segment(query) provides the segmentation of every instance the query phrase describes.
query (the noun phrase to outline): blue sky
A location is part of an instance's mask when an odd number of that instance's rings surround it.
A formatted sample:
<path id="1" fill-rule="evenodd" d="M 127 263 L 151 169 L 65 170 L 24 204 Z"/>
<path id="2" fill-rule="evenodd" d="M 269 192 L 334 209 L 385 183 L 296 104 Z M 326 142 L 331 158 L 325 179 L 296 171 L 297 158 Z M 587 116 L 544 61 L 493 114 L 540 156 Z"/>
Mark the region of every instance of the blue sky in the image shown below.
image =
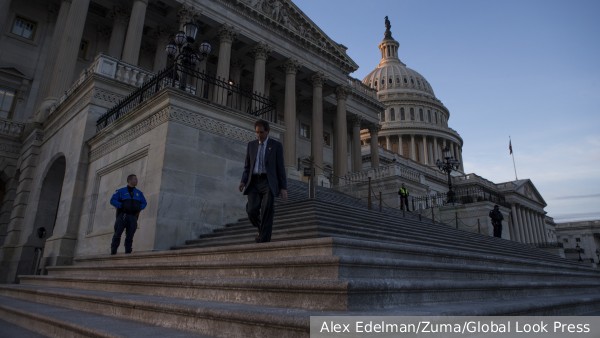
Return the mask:
<path id="1" fill-rule="evenodd" d="M 463 152 L 465 172 L 477 174 L 496 183 L 515 180 L 513 162 L 508 150 L 509 136 L 511 137 L 518 179 L 530 178 L 548 204 L 546 211 L 558 222 L 569 220 L 600 219 L 600 18 L 600 0 L 506 0 L 500 1 L 466 0 L 296 0 L 295 4 L 311 18 L 332 39 L 348 47 L 348 54 L 361 68 L 351 75 L 360 80 L 378 65 L 380 54 L 377 47 L 383 38 L 385 15 L 390 18 L 393 36 L 400 44 L 399 57 L 409 67 L 420 73 L 429 81 L 436 95 L 451 112 L 449 126 L 459 132 L 464 141 Z"/>

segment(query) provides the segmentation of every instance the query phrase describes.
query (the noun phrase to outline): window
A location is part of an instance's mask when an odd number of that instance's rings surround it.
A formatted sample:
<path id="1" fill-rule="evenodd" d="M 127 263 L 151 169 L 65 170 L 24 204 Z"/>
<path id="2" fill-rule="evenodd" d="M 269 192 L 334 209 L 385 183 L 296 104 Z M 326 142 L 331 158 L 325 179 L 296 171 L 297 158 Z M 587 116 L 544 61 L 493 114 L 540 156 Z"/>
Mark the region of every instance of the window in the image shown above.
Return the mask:
<path id="1" fill-rule="evenodd" d="M 12 26 L 11 33 L 26 39 L 33 40 L 36 27 L 36 24 L 33 22 L 17 16 L 14 21 Z"/>
<path id="2" fill-rule="evenodd" d="M 388 79 L 388 83 L 391 84 L 393 83 L 393 81 L 391 77 Z"/>
<path id="3" fill-rule="evenodd" d="M 424 118 L 423 109 L 419 109 L 419 113 L 420 121 L 424 121 Z"/>
<path id="4" fill-rule="evenodd" d="M 415 119 L 415 117 L 414 108 L 410 108 L 410 119 L 414 121 Z"/>
<path id="5" fill-rule="evenodd" d="M 400 116 L 401 114 L 400 118 L 401 120 L 405 120 L 405 111 L 403 107 L 401 108 L 400 109 Z"/>
<path id="6" fill-rule="evenodd" d="M 310 139 L 310 126 L 306 124 L 302 123 L 300 125 L 300 136 L 306 139 Z"/>
<path id="7" fill-rule="evenodd" d="M 11 118 L 12 114 L 12 112 L 15 100 L 14 100 L 16 92 L 4 88 L 0 88 L 0 117 L 3 118 Z"/>
<path id="8" fill-rule="evenodd" d="M 324 145 L 329 146 L 331 146 L 331 137 L 330 133 L 324 131 L 323 136 Z"/>
<path id="9" fill-rule="evenodd" d="M 435 124 L 438 124 L 438 115 L 436 111 L 435 114 Z"/>
<path id="10" fill-rule="evenodd" d="M 432 119 L 431 114 L 431 110 L 428 110 L 428 122 L 431 123 Z"/>
<path id="11" fill-rule="evenodd" d="M 392 108 L 390 110 L 390 121 L 395 121 L 395 110 L 396 109 Z"/>
<path id="12" fill-rule="evenodd" d="M 406 77 L 403 78 L 405 84 L 409 83 L 408 82 Z"/>

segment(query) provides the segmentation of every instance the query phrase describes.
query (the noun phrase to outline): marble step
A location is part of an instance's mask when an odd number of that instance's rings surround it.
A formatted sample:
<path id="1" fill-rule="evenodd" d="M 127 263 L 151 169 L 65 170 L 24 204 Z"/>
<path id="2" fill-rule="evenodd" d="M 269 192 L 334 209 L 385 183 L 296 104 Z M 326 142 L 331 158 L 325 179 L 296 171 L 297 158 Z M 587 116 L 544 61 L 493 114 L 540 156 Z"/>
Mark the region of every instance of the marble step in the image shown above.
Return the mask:
<path id="1" fill-rule="evenodd" d="M 37 303 L 8 297 L 0 296 L 0 313 L 3 320 L 23 328 L 23 330 L 14 333 L 13 337 L 25 338 L 30 337 L 47 337 L 108 338 L 118 337 L 173 338 L 209 338 L 210 336 L 204 335 L 152 325 L 145 324 L 131 320 L 127 320 L 71 309 L 63 307 Z"/>
<path id="2" fill-rule="evenodd" d="M 585 294 L 595 292 L 600 286 L 600 282 L 562 281 L 549 282 L 545 281 L 468 280 L 390 279 L 315 280 L 295 279 L 218 278 L 131 277 L 85 277 L 23 276 L 20 283 L 25 286 L 39 286 L 72 289 L 90 290 L 131 294 L 138 294 L 221 302 L 314 310 L 342 311 L 353 310 L 375 310 L 400 305 L 417 305 L 450 302 L 457 299 L 465 301 L 512 299 L 535 296 L 540 298 L 557 294 Z"/>

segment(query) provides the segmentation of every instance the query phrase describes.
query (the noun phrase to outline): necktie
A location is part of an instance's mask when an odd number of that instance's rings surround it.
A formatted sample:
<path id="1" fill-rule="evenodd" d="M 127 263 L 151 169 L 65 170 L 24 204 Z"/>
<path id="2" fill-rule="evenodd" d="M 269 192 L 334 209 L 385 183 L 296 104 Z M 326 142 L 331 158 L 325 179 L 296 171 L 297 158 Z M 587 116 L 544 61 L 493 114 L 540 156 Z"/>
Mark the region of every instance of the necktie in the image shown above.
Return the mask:
<path id="1" fill-rule="evenodd" d="M 262 142 L 261 144 L 260 142 L 259 153 L 259 174 L 261 174 L 265 172 L 264 167 L 264 142 Z"/>

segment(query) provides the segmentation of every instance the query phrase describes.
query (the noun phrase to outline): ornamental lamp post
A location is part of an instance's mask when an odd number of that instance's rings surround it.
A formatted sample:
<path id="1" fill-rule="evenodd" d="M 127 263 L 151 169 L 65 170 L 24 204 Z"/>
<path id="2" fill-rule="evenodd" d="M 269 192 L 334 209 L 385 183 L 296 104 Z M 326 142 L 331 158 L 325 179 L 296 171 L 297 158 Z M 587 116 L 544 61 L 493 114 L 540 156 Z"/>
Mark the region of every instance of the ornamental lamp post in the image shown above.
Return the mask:
<path id="1" fill-rule="evenodd" d="M 173 64 L 179 64 L 183 67 L 181 74 L 180 89 L 185 89 L 186 85 L 186 72 L 194 68 L 197 62 L 203 61 L 212 50 L 212 46 L 206 41 L 201 43 L 197 51 L 195 50 L 193 45 L 195 41 L 198 30 L 198 26 L 193 22 L 189 22 L 183 25 L 184 30 L 176 33 L 172 41 L 166 46 L 165 50 L 169 58 L 173 60 Z M 176 73 L 174 70 L 174 78 Z"/>
<path id="2" fill-rule="evenodd" d="M 451 172 L 459 169 L 460 162 L 453 157 L 448 146 L 443 149 L 443 154 L 444 160 L 437 159 L 436 162 L 437 167 L 443 172 L 447 174 L 448 180 L 448 186 L 449 190 L 447 194 L 447 203 L 454 203 L 454 193 L 452 187 Z"/>

